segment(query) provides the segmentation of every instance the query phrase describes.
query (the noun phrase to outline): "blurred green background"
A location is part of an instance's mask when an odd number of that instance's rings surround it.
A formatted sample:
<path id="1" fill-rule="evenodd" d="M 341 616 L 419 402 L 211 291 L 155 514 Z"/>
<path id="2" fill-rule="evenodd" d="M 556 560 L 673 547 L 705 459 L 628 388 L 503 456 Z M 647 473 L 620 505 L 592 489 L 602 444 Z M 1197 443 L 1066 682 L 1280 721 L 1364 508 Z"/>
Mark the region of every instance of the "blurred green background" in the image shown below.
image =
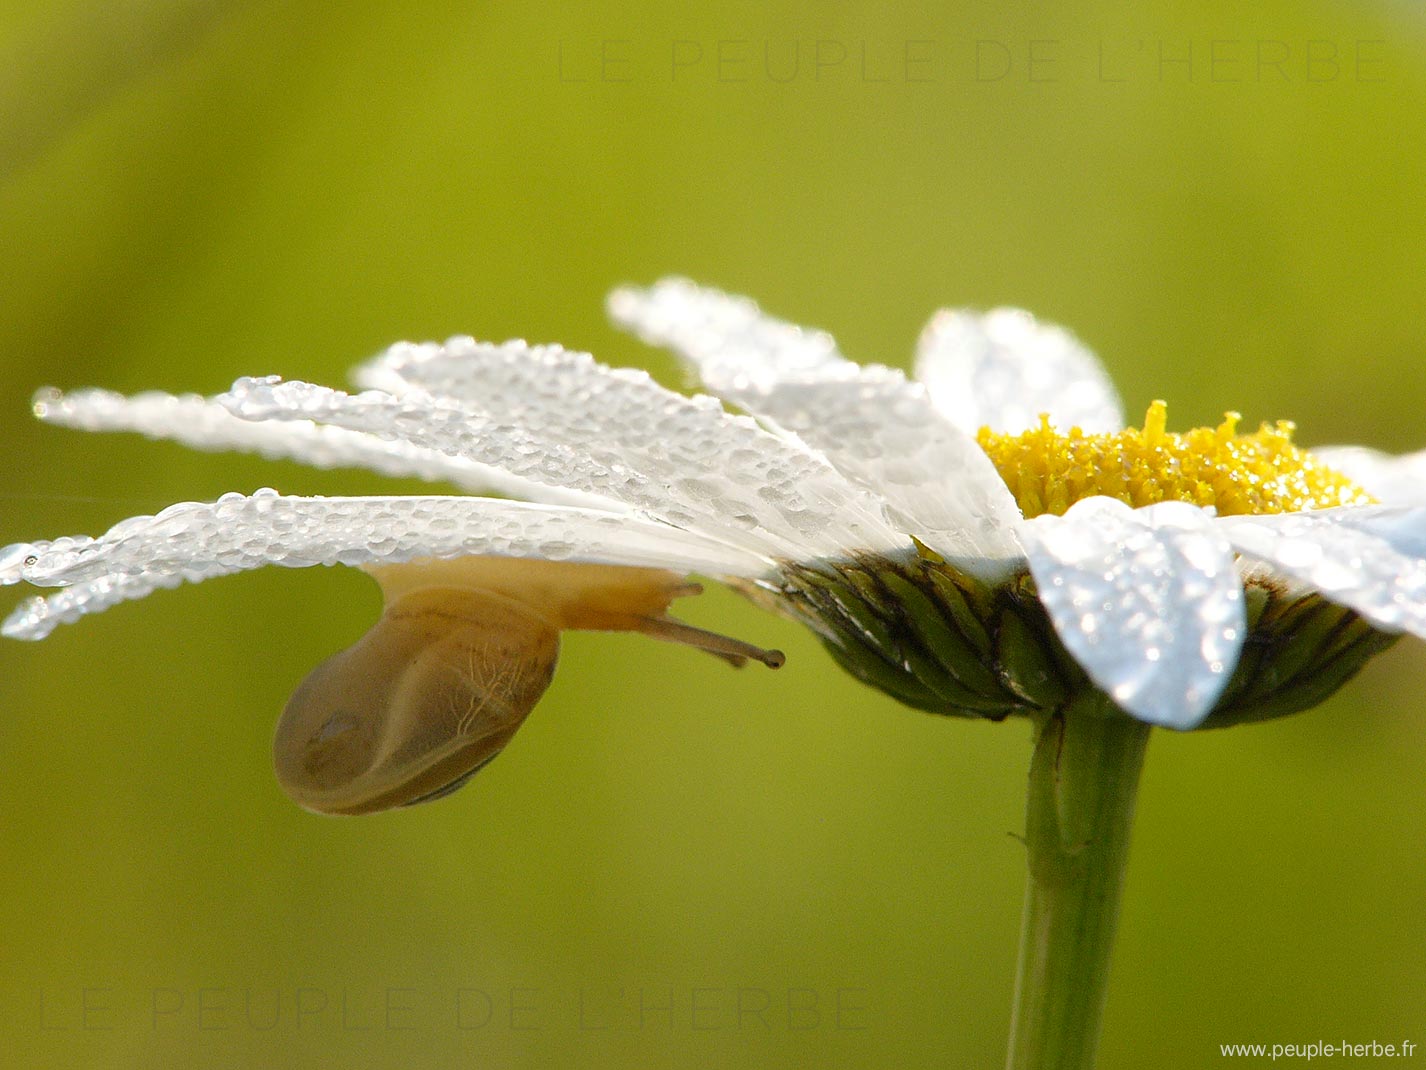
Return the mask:
<path id="1" fill-rule="evenodd" d="M 249 3 L 5 4 L 0 70 L 0 542 L 103 529 L 123 516 L 269 484 L 291 493 L 403 492 L 418 485 L 41 427 L 27 417 L 38 384 L 214 391 L 250 372 L 341 383 L 346 366 L 395 340 L 457 334 L 559 341 L 680 383 L 674 363 L 610 329 L 601 302 L 610 286 L 674 272 L 757 297 L 774 313 L 833 330 L 851 356 L 904 364 L 919 326 L 937 305 L 1018 304 L 1073 327 L 1111 366 L 1131 411 L 1162 395 L 1179 428 L 1238 407 L 1250 421 L 1291 416 L 1304 442 L 1360 442 L 1397 451 L 1425 447 L 1426 33 L 1415 5 L 1325 3 L 1101 5 L 900 4 L 532 5 Z M 808 635 L 719 591 L 687 610 L 697 622 L 788 651 L 786 670 L 732 672 L 708 657 L 624 636 L 572 635 L 555 686 L 504 757 L 449 801 L 375 818 L 333 821 L 302 813 L 278 792 L 267 757 L 274 716 L 305 671 L 368 627 L 379 601 L 364 577 L 344 570 L 267 571 L 157 595 L 28 645 L 0 645 L 0 1066 L 993 1067 L 1003 1059 L 1022 884 L 1019 830 L 1029 731 L 909 712 L 843 678 Z M 1322 709 L 1264 727 L 1154 739 L 1146 776 L 1101 1063 L 1110 1068 L 1217 1066 L 1220 1042 L 1426 1041 L 1426 649 L 1406 640 Z"/>

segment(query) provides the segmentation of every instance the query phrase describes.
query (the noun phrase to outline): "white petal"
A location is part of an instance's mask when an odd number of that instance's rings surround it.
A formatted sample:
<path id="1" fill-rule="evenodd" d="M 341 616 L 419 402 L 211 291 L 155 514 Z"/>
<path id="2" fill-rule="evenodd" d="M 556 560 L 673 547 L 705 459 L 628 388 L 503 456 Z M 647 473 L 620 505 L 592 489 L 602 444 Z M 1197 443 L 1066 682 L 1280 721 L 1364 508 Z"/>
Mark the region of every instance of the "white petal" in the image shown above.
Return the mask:
<path id="1" fill-rule="evenodd" d="M 483 346 L 456 340 L 461 358 L 491 361 L 491 395 L 479 409 L 466 402 L 409 390 L 398 398 L 376 390 L 353 396 L 310 384 L 241 379 L 223 402 L 243 417 L 313 419 L 389 437 L 490 464 L 529 480 L 617 499 L 650 516 L 759 552 L 793 558 L 839 556 L 858 550 L 885 552 L 903 548 L 906 541 L 880 519 L 880 503 L 842 478 L 814 454 L 784 442 L 745 419 L 728 415 L 714 398 L 687 398 L 660 387 L 643 372 L 610 371 L 586 356 L 549 347 Z"/>
<path id="2" fill-rule="evenodd" d="M 183 581 L 179 576 L 165 582 L 140 576 L 124 576 L 114 575 L 73 585 L 46 597 L 37 596 L 24 600 L 0 624 L 0 634 L 12 639 L 37 640 L 45 638 L 59 625 L 75 622 L 83 616 L 95 614 L 122 602 L 142 598 L 162 586 L 175 586 Z"/>
<path id="3" fill-rule="evenodd" d="M 1000 309 L 985 313 L 944 310 L 937 313 L 925 329 L 917 346 L 916 375 L 929 388 L 933 401 L 948 419 L 970 433 L 986 425 L 997 431 L 1016 434 L 1037 427 L 1040 415 L 1048 413 L 1054 426 L 1066 430 L 1075 425 L 1090 433 L 1119 431 L 1125 426 L 1119 397 L 1098 359 L 1069 332 L 1057 326 L 1037 322 L 1029 313 L 1013 309 Z"/>
<path id="4" fill-rule="evenodd" d="M 624 288 L 611 295 L 610 308 L 615 320 L 648 342 L 668 346 L 694 365 L 707 387 L 819 451 L 842 473 L 886 500 L 890 522 L 950 558 L 977 562 L 983 567 L 1023 556 L 1014 533 L 1020 512 L 999 474 L 976 443 L 940 416 L 919 384 L 908 382 L 902 372 L 877 365 L 863 367 L 842 358 L 829 337 L 764 316 L 752 302 L 678 280 L 665 280 L 648 291 Z"/>
<path id="5" fill-rule="evenodd" d="M 1026 523 L 1028 557 L 1041 599 L 1064 644 L 1094 682 L 1126 710 L 1145 722 L 1181 729 L 1193 728 L 1210 712 L 1234 670 L 1246 633 L 1241 584 L 1231 549 L 1206 512 L 1186 503 L 1170 502 L 1137 511 L 1112 498 L 1089 498 L 1076 503 L 1063 517 L 1041 516 Z"/>
<path id="6" fill-rule="evenodd" d="M 107 390 L 87 389 L 64 393 L 46 387 L 35 396 L 34 412 L 44 422 L 89 431 L 129 431 L 207 451 L 237 450 L 257 453 L 270 459 L 289 458 L 316 468 L 362 467 L 385 475 L 448 482 L 471 492 L 496 493 L 549 503 L 612 509 L 622 508 L 615 502 L 521 480 L 495 468 L 400 441 L 388 441 L 369 434 L 302 421 L 253 422 L 236 417 L 216 401 L 191 394 L 179 395 L 151 391 L 128 397 Z"/>
<path id="7" fill-rule="evenodd" d="M 1311 449 L 1309 453 L 1314 458 L 1345 475 L 1382 503 L 1392 505 L 1426 505 L 1426 451 L 1398 456 L 1363 447 L 1324 447 Z"/>
<path id="8" fill-rule="evenodd" d="M 126 519 L 100 538 L 73 537 L 0 549 L 0 582 L 56 586 L 75 584 L 40 608 L 33 600 L 17 609 L 5 626 L 5 634 L 37 639 L 58 624 L 157 589 L 271 565 L 290 567 L 402 562 L 422 557 L 505 556 L 666 569 L 722 577 L 754 578 L 772 571 L 772 562 L 689 533 L 626 515 L 477 497 L 419 497 L 317 498 L 280 496 L 270 490 L 251 495 L 229 494 L 215 503 L 179 503 L 154 516 Z"/>
<path id="9" fill-rule="evenodd" d="M 715 382 L 750 392 L 768 388 L 786 379 L 801 380 L 850 363 L 839 353 L 830 334 L 804 328 L 764 315 L 752 300 L 699 286 L 685 279 L 669 278 L 646 290 L 632 287 L 620 288 L 609 295 L 608 308 L 612 321 L 636 334 L 649 344 L 671 347 L 696 365 L 710 389 Z"/>
<path id="10" fill-rule="evenodd" d="M 842 378 L 803 382 L 784 382 L 758 393 L 731 390 L 714 383 L 709 386 L 819 450 L 840 472 L 878 494 L 886 502 L 888 520 L 901 531 L 913 535 L 948 558 L 991 571 L 1024 555 L 1015 532 L 1022 518 L 1019 509 L 1002 478 L 977 444 L 937 414 L 919 384 L 908 382 L 900 371 L 878 366 L 855 367 Z"/>
<path id="11" fill-rule="evenodd" d="M 1319 590 L 1326 599 L 1353 609 L 1380 628 L 1426 637 L 1426 508 L 1385 506 L 1336 509 L 1262 516 L 1235 516 L 1220 518 L 1216 524 L 1237 550 L 1271 565 L 1274 570 Z"/>

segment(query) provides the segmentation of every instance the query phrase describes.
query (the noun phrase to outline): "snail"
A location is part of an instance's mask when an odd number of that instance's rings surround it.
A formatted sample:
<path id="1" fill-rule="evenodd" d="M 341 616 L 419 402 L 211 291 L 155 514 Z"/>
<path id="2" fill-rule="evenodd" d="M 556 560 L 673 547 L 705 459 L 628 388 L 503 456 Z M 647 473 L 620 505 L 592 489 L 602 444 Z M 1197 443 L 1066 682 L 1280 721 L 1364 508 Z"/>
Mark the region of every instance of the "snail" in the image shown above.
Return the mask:
<path id="1" fill-rule="evenodd" d="M 274 742 L 274 765 L 282 789 L 302 807 L 325 814 L 366 814 L 437 799 L 457 790 L 502 751 L 551 683 L 558 656 L 560 632 L 566 629 L 629 630 L 697 647 L 739 665 L 750 658 L 778 668 L 784 655 L 679 623 L 666 615 L 672 599 L 701 591 L 675 573 L 661 570 L 506 558 L 465 558 L 368 567 L 383 591 L 384 609 L 377 623 L 354 644 L 321 662 L 297 687 L 279 719 Z"/>

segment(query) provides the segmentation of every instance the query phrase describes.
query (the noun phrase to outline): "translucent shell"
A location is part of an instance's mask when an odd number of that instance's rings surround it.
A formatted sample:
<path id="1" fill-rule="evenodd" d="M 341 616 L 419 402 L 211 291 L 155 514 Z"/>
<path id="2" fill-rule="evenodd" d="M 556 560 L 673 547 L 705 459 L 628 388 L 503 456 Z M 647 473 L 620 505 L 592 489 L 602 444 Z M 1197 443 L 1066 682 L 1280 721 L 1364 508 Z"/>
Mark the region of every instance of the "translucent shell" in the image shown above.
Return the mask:
<path id="1" fill-rule="evenodd" d="M 430 800 L 456 790 L 504 748 L 550 684 L 558 657 L 559 629 L 528 607 L 491 591 L 427 586 L 391 599 L 377 624 L 352 646 L 325 660 L 297 687 L 279 721 L 273 747 L 277 778 L 288 795 L 305 809 L 332 814 L 365 814 Z"/>
<path id="2" fill-rule="evenodd" d="M 279 720 L 274 745 L 276 772 L 283 789 L 302 807 L 326 814 L 365 814 L 436 799 L 456 790 L 505 747 L 548 687 L 555 668 L 562 629 L 633 631 L 700 649 L 738 666 L 752 659 L 777 668 L 784 655 L 690 626 L 667 616 L 671 601 L 702 590 L 675 572 L 658 569 L 488 556 L 366 566 L 383 590 L 386 606 L 378 623 L 355 644 L 325 660 L 300 683 Z"/>

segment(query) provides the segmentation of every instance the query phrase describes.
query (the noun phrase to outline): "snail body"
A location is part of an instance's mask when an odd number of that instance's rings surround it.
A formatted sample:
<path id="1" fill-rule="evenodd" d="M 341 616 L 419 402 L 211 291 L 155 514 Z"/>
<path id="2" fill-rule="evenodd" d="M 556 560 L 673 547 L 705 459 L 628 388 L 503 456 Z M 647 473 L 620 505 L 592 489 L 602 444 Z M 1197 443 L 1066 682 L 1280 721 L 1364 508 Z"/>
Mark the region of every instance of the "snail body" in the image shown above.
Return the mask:
<path id="1" fill-rule="evenodd" d="M 503 558 L 483 557 L 424 561 L 368 568 L 383 590 L 385 605 L 379 621 L 356 643 L 324 660 L 298 685 L 278 721 L 273 750 L 277 777 L 284 791 L 302 807 L 325 814 L 366 814 L 432 800 L 453 792 L 503 750 L 553 680 L 562 629 L 632 630 L 705 649 L 738 665 L 750 657 L 778 666 L 783 656 L 685 625 L 666 616 L 672 599 L 700 590 L 677 574 L 662 570 Z"/>

